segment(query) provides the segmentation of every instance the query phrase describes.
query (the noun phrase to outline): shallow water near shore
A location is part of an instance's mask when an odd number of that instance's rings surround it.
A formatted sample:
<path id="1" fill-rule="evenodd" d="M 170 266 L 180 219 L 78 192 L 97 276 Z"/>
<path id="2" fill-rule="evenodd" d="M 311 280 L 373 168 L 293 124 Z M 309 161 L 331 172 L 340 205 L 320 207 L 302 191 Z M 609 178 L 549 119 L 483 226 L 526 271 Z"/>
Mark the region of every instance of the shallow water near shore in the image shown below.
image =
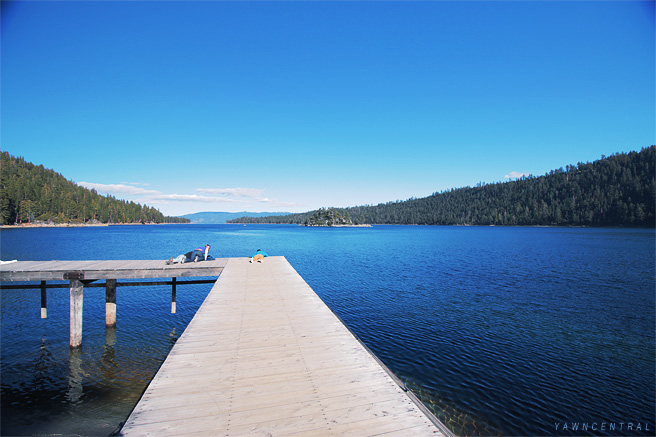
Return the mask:
<path id="1" fill-rule="evenodd" d="M 115 226 L 91 228 L 0 229 L 1 260 L 166 259 L 209 242 L 214 257 L 250 256 L 258 248 L 286 257 L 308 284 L 362 341 L 457 435 L 654 435 L 655 230 L 625 229 L 379 226 L 368 228 L 310 228 L 280 225 L 165 225 L 157 226 Z M 2 435 L 62 434 L 109 435 L 125 420 L 171 348 L 209 292 L 211 284 L 178 286 L 176 315 L 170 313 L 171 286 L 119 287 L 117 291 L 117 327 L 108 331 L 104 324 L 104 288 L 84 289 L 83 344 L 78 351 L 68 347 L 69 302 L 67 289 L 48 290 L 48 319 L 39 319 L 40 290 L 1 290 Z M 597 424 L 595 432 L 581 432 L 582 423 Z"/>

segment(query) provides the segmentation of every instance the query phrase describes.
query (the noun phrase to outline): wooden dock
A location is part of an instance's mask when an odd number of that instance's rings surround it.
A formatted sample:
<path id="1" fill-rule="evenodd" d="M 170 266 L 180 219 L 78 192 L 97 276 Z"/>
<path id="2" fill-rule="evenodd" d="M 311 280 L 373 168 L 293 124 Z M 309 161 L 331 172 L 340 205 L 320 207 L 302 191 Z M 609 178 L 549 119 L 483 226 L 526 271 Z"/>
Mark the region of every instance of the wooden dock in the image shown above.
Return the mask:
<path id="1" fill-rule="evenodd" d="M 207 298 L 173 348 L 122 429 L 123 436 L 236 435 L 346 435 L 361 436 L 384 435 L 452 435 L 449 431 L 362 345 L 294 270 L 284 257 L 268 257 L 261 263 L 249 263 L 247 258 L 230 258 Z"/>
<path id="2" fill-rule="evenodd" d="M 70 347 L 75 348 L 82 345 L 83 291 L 85 286 L 95 286 L 90 284 L 98 280 L 105 279 L 106 297 L 106 313 L 105 322 L 108 327 L 116 324 L 116 293 L 117 279 L 172 278 L 171 282 L 159 282 L 155 284 L 172 284 L 172 299 L 171 312 L 176 313 L 176 290 L 178 277 L 190 277 L 219 276 L 227 262 L 227 258 L 223 258 L 203 262 L 167 265 L 164 260 L 117 260 L 95 261 L 25 261 L 13 262 L 0 265 L 0 282 L 27 281 L 40 281 L 40 286 L 10 286 L 6 288 L 41 288 L 41 318 L 47 318 L 46 293 L 47 288 L 61 288 L 61 285 L 48 285 L 46 281 L 69 281 L 70 295 Z M 156 283 L 138 283 L 130 282 L 130 286 L 143 285 L 152 285 Z M 188 281 L 184 283 L 192 283 L 195 281 Z"/>
<path id="3" fill-rule="evenodd" d="M 0 265 L 0 281 L 44 281 L 69 280 L 73 277 L 80 280 L 152 278 L 186 277 L 195 276 L 218 276 L 227 262 L 227 258 L 214 259 L 216 260 L 191 263 L 166 265 L 164 260 L 102 260 L 80 261 L 21 261 Z"/>

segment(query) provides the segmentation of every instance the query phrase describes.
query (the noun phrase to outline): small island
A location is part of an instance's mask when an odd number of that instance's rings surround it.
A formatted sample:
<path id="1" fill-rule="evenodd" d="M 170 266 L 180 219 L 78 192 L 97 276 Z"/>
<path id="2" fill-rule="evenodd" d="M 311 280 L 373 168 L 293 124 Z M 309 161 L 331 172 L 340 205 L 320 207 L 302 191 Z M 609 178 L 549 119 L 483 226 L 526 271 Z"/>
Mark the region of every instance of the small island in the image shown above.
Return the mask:
<path id="1" fill-rule="evenodd" d="M 355 223 L 352 221 L 348 212 L 344 210 L 338 210 L 335 208 L 321 208 L 301 224 L 301 226 L 341 227 L 370 227 L 372 225 Z"/>

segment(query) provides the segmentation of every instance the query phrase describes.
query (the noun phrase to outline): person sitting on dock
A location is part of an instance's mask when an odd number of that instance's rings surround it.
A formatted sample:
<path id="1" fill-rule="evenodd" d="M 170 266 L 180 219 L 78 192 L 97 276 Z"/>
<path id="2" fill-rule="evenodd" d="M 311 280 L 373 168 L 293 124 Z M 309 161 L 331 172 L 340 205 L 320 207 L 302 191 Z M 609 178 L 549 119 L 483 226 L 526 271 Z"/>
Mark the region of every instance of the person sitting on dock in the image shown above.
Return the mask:
<path id="1" fill-rule="evenodd" d="M 181 264 L 185 262 L 186 258 L 185 254 L 181 254 L 175 258 L 171 257 L 166 263 L 168 265 L 172 264 L 181 263 Z"/>
<path id="2" fill-rule="evenodd" d="M 257 249 L 256 253 L 253 256 L 250 260 L 249 262 L 252 263 L 255 261 L 259 262 L 261 263 L 263 258 L 266 257 L 268 257 L 268 254 L 260 249 Z"/>
<path id="3" fill-rule="evenodd" d="M 209 255 L 210 248 L 211 246 L 207 243 L 204 247 L 198 248 L 192 251 L 185 254 L 187 260 L 191 261 L 196 262 L 200 259 L 201 260 L 207 260 Z"/>
<path id="4" fill-rule="evenodd" d="M 196 262 L 200 259 L 203 260 L 214 259 L 208 254 L 211 246 L 207 243 L 204 247 L 198 248 L 185 254 L 180 255 L 175 258 L 171 258 L 165 263 L 168 265 L 178 263 L 192 262 Z"/>

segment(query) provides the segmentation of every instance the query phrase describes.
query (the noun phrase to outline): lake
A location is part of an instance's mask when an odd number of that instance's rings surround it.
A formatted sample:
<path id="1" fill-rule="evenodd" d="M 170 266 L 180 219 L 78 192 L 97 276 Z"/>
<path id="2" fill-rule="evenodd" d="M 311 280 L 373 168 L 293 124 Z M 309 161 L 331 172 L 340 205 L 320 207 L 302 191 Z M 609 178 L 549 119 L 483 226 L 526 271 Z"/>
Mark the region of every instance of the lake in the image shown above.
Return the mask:
<path id="1" fill-rule="evenodd" d="M 244 257 L 261 248 L 271 255 L 283 255 L 334 312 L 456 435 L 655 435 L 655 231 L 651 229 L 383 226 L 367 228 L 309 228 L 286 225 L 156 225 L 76 228 L 1 229 L 1 260 L 167 259 L 209 242 L 213 257 Z M 209 292 L 211 284 L 178 286 L 176 314 L 170 314 L 170 286 L 119 287 L 117 291 L 117 327 L 108 331 L 104 324 L 104 288 L 85 288 L 83 344 L 79 351 L 69 349 L 69 300 L 67 288 L 48 290 L 48 319 L 40 319 L 40 290 L 1 290 L 1 317 L 2 435 L 51 434 L 109 435 L 125 420 L 171 348 Z"/>

